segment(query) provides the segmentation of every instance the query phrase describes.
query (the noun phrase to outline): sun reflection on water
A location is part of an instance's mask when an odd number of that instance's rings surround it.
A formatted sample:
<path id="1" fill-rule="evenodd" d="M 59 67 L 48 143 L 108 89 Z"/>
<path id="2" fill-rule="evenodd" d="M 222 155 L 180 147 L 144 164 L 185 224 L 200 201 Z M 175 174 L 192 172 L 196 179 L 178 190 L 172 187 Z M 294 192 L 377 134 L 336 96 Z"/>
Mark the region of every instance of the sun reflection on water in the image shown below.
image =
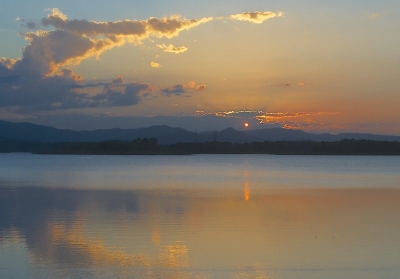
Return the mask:
<path id="1" fill-rule="evenodd" d="M 250 191 L 249 182 L 244 182 L 244 201 L 249 201 L 250 199 Z"/>

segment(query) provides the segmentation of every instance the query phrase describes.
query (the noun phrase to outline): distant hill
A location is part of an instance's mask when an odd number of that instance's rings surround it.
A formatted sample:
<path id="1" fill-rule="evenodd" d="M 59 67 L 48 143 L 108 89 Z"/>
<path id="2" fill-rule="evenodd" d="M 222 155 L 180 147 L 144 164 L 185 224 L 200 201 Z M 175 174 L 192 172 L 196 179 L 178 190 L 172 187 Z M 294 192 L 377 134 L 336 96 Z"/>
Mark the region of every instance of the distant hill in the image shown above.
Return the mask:
<path id="1" fill-rule="evenodd" d="M 165 125 L 153 126 L 147 128 L 129 129 L 118 129 L 120 128 L 89 131 L 76 131 L 64 129 L 58 129 L 53 127 L 33 124 L 29 123 L 16 123 L 0 120 L 0 141 L 51 142 L 94 142 L 110 140 L 131 141 L 138 138 L 156 138 L 159 144 L 173 144 L 179 142 L 209 142 L 215 140 L 221 142 L 241 143 L 271 141 L 315 141 L 319 142 L 324 141 L 330 142 L 337 141 L 344 139 L 358 139 L 385 141 L 400 141 L 400 136 L 394 136 L 370 134 L 346 133 L 335 135 L 326 133 L 320 134 L 309 133 L 299 130 L 292 130 L 280 128 L 271 128 L 239 131 L 232 128 L 228 128 L 221 131 L 213 131 L 194 133 L 181 128 L 173 128 Z"/>

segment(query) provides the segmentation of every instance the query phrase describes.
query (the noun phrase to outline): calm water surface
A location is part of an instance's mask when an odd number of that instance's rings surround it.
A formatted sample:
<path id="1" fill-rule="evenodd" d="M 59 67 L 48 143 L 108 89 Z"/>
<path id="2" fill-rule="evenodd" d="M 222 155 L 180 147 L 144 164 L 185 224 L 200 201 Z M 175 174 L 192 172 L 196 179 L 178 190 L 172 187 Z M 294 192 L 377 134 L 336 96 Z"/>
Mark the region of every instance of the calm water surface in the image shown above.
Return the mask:
<path id="1" fill-rule="evenodd" d="M 229 155 L 163 156 L 64 156 L 20 154 L 0 154 L 0 278 L 7 278 L 290 278 L 400 278 L 400 157 Z"/>

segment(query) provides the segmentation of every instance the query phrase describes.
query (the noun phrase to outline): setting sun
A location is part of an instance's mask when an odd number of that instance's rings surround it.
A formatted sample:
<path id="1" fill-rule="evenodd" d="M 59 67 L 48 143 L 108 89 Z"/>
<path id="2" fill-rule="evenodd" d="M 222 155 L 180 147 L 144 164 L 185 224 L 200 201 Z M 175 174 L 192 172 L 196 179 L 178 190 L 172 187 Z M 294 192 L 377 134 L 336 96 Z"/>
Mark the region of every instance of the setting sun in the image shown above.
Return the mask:
<path id="1" fill-rule="evenodd" d="M 244 127 L 248 128 L 249 127 L 249 123 L 247 122 L 245 122 L 244 125 Z"/>

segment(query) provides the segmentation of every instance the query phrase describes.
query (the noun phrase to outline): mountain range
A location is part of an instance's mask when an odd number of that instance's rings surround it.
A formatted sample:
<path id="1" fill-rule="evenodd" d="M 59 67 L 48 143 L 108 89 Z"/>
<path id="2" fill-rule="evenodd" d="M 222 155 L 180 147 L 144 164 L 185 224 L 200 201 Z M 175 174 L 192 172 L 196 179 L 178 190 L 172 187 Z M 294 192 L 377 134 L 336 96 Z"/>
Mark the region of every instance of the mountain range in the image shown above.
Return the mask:
<path id="1" fill-rule="evenodd" d="M 94 142 L 110 140 L 131 141 L 138 138 L 156 138 L 159 144 L 171 144 L 179 142 L 201 142 L 214 141 L 238 143 L 273 141 L 314 141 L 318 142 L 325 141 L 331 142 L 346 139 L 360 139 L 382 141 L 400 141 L 400 136 L 359 133 L 342 133 L 337 135 L 326 133 L 317 134 L 309 133 L 299 130 L 294 130 L 279 128 L 270 128 L 239 131 L 232 128 L 228 128 L 220 131 L 192 132 L 181 128 L 175 128 L 163 125 L 132 129 L 118 129 L 120 128 L 89 131 L 78 131 L 63 129 L 58 129 L 53 127 L 33 124 L 29 123 L 17 123 L 0 120 L 0 141 L 23 141 L 46 142 Z"/>

